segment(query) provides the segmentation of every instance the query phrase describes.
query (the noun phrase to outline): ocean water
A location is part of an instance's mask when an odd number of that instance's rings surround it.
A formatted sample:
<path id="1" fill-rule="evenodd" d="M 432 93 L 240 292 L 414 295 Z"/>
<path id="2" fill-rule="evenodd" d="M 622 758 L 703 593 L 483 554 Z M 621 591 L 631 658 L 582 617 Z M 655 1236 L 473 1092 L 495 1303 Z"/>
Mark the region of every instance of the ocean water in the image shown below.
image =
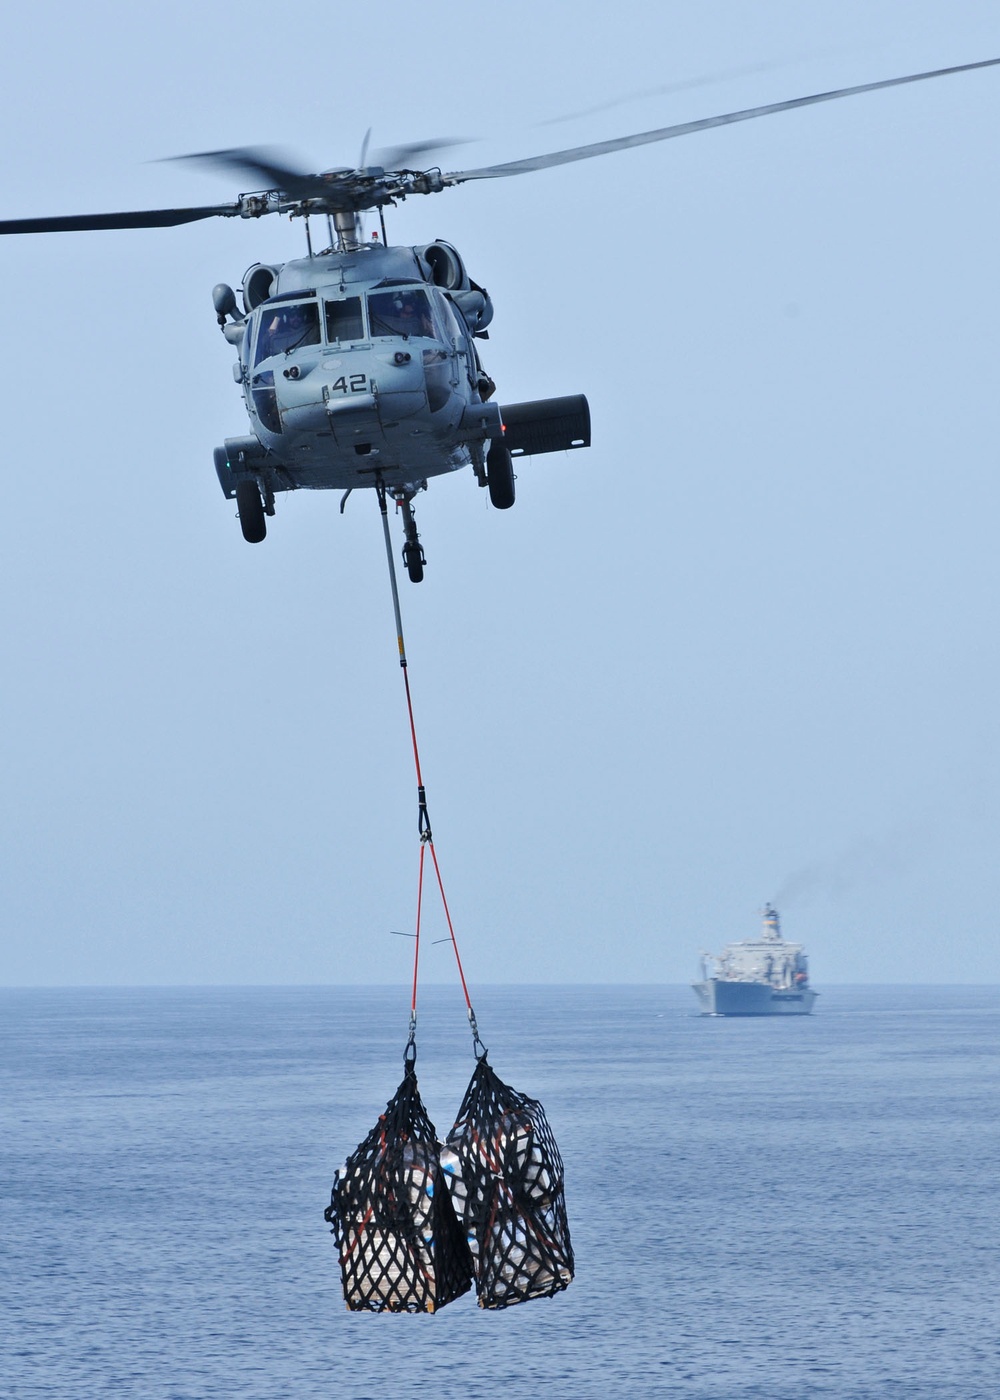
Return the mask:
<path id="1" fill-rule="evenodd" d="M 333 1241 L 322 1218 L 334 1170 L 365 1134 L 400 1080 L 408 995 L 399 988 L 12 990 L 0 992 L 0 1394 L 14 1400 L 140 1397 L 144 1400 L 403 1400 L 434 1395 L 459 1399 L 709 1397 L 972 1400 L 1000 1394 L 1000 988 L 827 988 L 812 1018 L 721 1020 L 698 1018 L 691 990 L 677 987 L 485 988 L 474 1000 L 491 1061 L 503 1078 L 543 1101 L 563 1152 L 578 1277 L 563 1295 L 488 1314 L 468 1295 L 433 1316 L 348 1315 L 343 1305 Z M 433 987 L 423 995 L 418 1036 L 420 1092 L 440 1132 L 447 1131 L 472 1069 L 471 1042 L 458 989 Z"/>

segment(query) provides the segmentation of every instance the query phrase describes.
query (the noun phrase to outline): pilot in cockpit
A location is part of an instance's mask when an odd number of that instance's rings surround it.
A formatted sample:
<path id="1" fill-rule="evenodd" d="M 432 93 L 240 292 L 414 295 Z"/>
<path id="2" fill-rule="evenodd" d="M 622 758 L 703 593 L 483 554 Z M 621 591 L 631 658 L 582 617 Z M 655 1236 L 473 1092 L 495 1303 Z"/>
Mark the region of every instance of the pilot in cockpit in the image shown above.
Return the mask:
<path id="1" fill-rule="evenodd" d="M 261 328 L 257 359 L 290 351 L 302 345 L 317 343 L 319 339 L 318 312 L 314 305 L 292 304 L 287 306 L 276 308 L 273 315 L 265 319 Z"/>
<path id="2" fill-rule="evenodd" d="M 398 333 L 406 336 L 433 337 L 434 331 L 425 297 L 405 293 L 400 299 L 397 314 Z"/>

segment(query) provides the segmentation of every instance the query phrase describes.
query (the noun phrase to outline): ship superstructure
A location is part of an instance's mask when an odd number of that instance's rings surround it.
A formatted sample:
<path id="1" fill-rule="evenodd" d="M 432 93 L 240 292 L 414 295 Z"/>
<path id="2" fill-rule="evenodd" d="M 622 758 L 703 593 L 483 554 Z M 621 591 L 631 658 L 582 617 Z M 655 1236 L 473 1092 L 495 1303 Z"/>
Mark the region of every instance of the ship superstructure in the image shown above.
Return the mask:
<path id="1" fill-rule="evenodd" d="M 729 943 L 718 956 L 702 953 L 702 980 L 692 985 L 705 1015 L 744 1016 L 810 1014 L 818 994 L 809 987 L 808 960 L 802 945 L 786 941 L 781 934 L 778 911 L 768 903 L 763 910 L 761 931 L 758 939 Z"/>

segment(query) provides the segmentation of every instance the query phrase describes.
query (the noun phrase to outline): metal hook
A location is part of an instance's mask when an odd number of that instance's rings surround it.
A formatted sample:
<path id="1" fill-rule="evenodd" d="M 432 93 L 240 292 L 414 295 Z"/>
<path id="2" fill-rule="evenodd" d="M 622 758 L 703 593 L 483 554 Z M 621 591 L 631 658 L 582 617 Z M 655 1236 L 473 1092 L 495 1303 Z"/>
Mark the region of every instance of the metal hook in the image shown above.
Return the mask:
<path id="1" fill-rule="evenodd" d="M 484 1061 L 488 1053 L 487 1048 L 481 1039 L 475 1014 L 473 1009 L 470 1004 L 468 1011 L 468 1017 L 473 1037 L 473 1046 L 474 1056 L 477 1061 Z"/>

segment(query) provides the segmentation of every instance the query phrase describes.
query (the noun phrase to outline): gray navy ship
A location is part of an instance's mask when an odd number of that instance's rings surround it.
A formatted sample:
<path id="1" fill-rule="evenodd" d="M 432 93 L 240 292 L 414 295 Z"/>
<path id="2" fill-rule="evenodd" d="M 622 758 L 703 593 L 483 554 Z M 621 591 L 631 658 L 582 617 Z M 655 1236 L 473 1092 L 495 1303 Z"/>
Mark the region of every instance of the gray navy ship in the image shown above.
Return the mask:
<path id="1" fill-rule="evenodd" d="M 759 939 L 730 943 L 718 957 L 702 953 L 702 980 L 692 985 L 704 1015 L 722 1016 L 809 1015 L 818 994 L 809 987 L 808 961 L 802 945 L 788 942 L 782 937 L 778 912 L 768 903 L 763 912 Z"/>

